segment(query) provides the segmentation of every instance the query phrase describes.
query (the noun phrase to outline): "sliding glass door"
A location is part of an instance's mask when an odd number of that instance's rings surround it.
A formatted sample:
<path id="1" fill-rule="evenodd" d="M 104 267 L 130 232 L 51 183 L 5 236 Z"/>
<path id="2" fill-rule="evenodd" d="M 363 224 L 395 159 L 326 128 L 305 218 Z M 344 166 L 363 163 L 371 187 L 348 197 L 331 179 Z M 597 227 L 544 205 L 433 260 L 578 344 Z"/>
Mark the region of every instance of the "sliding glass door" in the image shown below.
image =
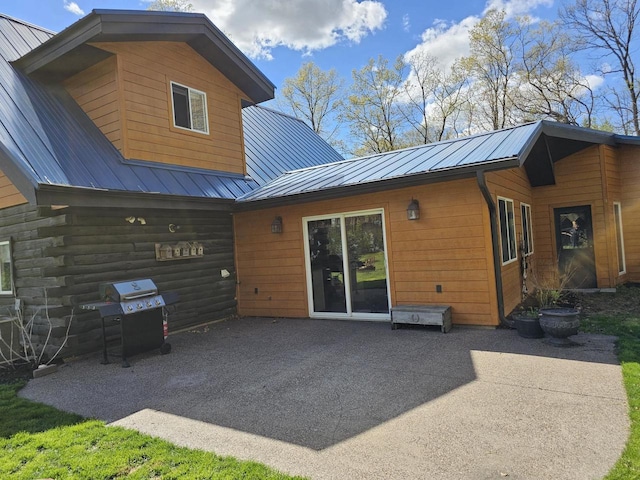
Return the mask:
<path id="1" fill-rule="evenodd" d="M 375 319 L 388 319 L 389 311 L 389 294 L 383 218 L 382 211 L 368 211 L 304 219 L 307 275 L 309 291 L 310 315 L 320 317 L 345 317 Z"/>

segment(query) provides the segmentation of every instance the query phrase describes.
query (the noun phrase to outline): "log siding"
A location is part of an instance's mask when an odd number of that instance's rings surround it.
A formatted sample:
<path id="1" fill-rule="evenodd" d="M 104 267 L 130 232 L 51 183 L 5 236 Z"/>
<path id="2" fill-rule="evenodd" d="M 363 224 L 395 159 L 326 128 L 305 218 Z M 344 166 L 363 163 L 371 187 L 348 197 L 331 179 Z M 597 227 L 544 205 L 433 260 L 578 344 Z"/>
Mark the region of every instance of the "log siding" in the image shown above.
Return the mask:
<path id="1" fill-rule="evenodd" d="M 3 233 L 11 237 L 13 250 L 15 297 L 22 300 L 25 315 L 37 315 L 38 321 L 35 339 L 42 341 L 48 330 L 44 313 L 47 308 L 54 330 L 49 346 L 53 351 L 62 343 L 69 320 L 73 317 L 66 355 L 98 350 L 101 344 L 101 321 L 98 313 L 79 309 L 81 304 L 98 301 L 98 287 L 101 282 L 152 277 L 161 292 L 175 291 L 181 296 L 175 312 L 169 316 L 169 331 L 173 332 L 217 319 L 229 317 L 236 313 L 232 220 L 228 212 L 135 210 L 114 210 L 79 208 L 66 208 L 55 210 L 24 205 L 0 210 L 0 227 Z M 204 257 L 158 263 L 155 257 L 155 243 L 175 243 L 181 241 L 199 241 L 204 247 Z M 14 303 L 12 296 L 0 298 L 0 305 L 9 310 Z M 145 219 L 144 225 L 137 221 L 132 224 L 124 219 L 129 216 Z M 181 226 L 175 234 L 168 231 L 170 222 Z M 220 274 L 223 268 L 231 274 L 227 279 Z"/>

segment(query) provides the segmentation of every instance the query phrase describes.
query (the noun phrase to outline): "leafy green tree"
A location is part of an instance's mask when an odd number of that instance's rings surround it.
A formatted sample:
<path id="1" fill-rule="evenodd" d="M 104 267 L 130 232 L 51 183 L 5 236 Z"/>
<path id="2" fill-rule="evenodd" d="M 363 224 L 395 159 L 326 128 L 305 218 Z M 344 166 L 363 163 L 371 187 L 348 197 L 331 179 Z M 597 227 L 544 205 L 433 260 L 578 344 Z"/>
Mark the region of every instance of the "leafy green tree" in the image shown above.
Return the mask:
<path id="1" fill-rule="evenodd" d="M 603 73 L 610 75 L 622 75 L 623 87 L 613 95 L 611 105 L 618 114 L 621 121 L 621 127 L 624 132 L 640 135 L 640 84 L 635 72 L 635 65 L 640 47 L 639 35 L 635 32 L 640 13 L 640 6 L 636 0 L 576 0 L 571 4 L 565 6 L 560 15 L 567 29 L 571 30 L 576 36 L 575 40 L 580 43 L 583 48 L 602 53 L 604 57 L 613 61 Z"/>
<path id="2" fill-rule="evenodd" d="M 317 133 L 331 143 L 336 140 L 335 136 L 340 126 L 338 114 L 342 104 L 342 94 L 344 86 L 344 80 L 340 78 L 335 68 L 325 72 L 312 62 L 304 63 L 295 76 L 285 79 L 278 103 L 283 110 L 288 111 L 298 118 L 304 121 Z"/>
<path id="3" fill-rule="evenodd" d="M 406 128 L 406 120 L 399 107 L 399 98 L 403 92 L 403 87 L 405 64 L 402 57 L 398 57 L 393 66 L 389 66 L 389 61 L 381 55 L 377 60 L 371 59 L 361 70 L 352 70 L 353 82 L 352 87 L 343 111 L 343 117 L 349 126 L 352 137 L 359 143 L 353 154 L 362 155 L 391 151 L 403 147 L 402 138 L 403 132 Z"/>

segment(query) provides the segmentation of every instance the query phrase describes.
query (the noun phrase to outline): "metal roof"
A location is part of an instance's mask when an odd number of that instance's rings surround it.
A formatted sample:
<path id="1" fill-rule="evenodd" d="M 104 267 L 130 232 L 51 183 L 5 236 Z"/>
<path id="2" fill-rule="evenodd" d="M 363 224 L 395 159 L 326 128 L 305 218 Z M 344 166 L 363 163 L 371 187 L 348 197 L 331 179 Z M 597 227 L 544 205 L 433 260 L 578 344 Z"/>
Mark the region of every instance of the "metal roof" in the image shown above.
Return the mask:
<path id="1" fill-rule="evenodd" d="M 51 37 L 52 33 L 5 16 L 0 16 L 0 40 L 0 61 L 0 168 L 32 203 L 37 203 L 40 193 L 47 191 L 47 201 L 53 201 L 57 186 L 67 202 L 73 202 L 73 193 L 68 187 L 101 191 L 148 193 L 202 198 L 232 200 L 249 192 L 286 171 L 319 163 L 323 154 L 334 160 L 337 154 L 308 127 L 291 117 L 255 106 L 243 108 L 246 159 L 249 176 L 142 161 L 126 160 L 61 86 L 40 83 L 9 63 Z M 314 148 L 321 152 L 322 156 L 313 156 Z"/>
<path id="2" fill-rule="evenodd" d="M 111 54 L 88 44 L 99 42 L 157 41 L 170 41 L 186 43 L 226 76 L 233 83 L 249 96 L 254 103 L 259 103 L 273 98 L 275 86 L 204 14 L 198 13 L 121 10 L 95 10 L 24 55 L 15 64 L 28 75 L 44 78 L 48 81 L 60 81 L 102 60 Z"/>
<path id="3" fill-rule="evenodd" d="M 257 201 L 350 187 L 400 180 L 410 182 L 412 177 L 418 177 L 421 181 L 427 175 L 441 174 L 445 176 L 452 176 L 474 172 L 480 168 L 507 168 L 519 165 L 519 157 L 533 139 L 539 135 L 542 129 L 542 121 L 503 130 L 424 145 L 297 170 L 286 173 L 275 180 L 238 199 L 239 202 Z"/>

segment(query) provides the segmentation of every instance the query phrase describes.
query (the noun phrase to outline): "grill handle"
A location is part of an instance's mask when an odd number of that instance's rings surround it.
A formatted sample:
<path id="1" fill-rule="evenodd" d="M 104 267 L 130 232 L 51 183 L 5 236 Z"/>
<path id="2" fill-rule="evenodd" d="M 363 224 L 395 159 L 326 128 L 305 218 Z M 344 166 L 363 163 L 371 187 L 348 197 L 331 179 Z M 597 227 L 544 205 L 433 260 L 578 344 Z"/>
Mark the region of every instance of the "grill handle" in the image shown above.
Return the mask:
<path id="1" fill-rule="evenodd" d="M 137 295 L 131 295 L 123 296 L 121 297 L 121 301 L 135 300 L 140 298 L 149 297 L 150 295 L 154 295 L 156 292 L 151 291 L 147 291 Z"/>

